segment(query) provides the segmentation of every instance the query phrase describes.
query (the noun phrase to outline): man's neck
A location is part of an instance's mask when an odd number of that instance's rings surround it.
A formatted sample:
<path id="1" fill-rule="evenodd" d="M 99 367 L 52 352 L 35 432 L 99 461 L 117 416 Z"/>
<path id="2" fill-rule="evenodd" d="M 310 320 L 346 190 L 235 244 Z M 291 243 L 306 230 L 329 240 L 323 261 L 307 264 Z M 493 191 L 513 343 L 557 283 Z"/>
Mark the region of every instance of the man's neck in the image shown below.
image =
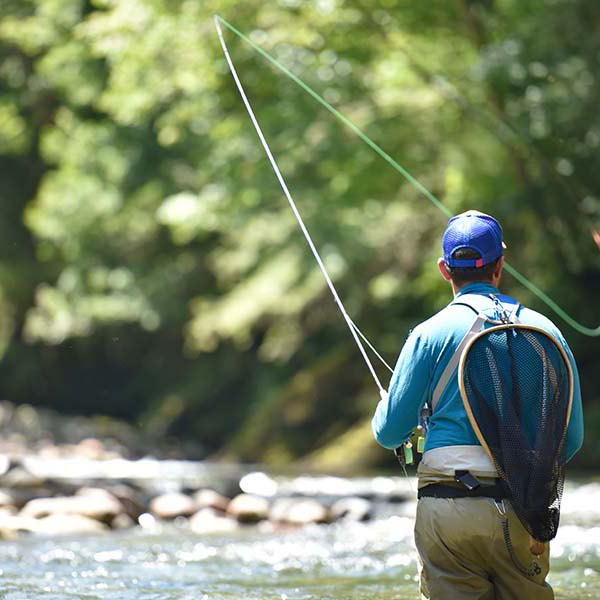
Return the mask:
<path id="1" fill-rule="evenodd" d="M 480 281 L 470 282 L 463 285 L 459 287 L 452 281 L 450 281 L 454 298 L 466 288 L 471 285 L 476 284 L 483 284 L 492 286 L 498 288 L 499 278 L 495 281 Z"/>

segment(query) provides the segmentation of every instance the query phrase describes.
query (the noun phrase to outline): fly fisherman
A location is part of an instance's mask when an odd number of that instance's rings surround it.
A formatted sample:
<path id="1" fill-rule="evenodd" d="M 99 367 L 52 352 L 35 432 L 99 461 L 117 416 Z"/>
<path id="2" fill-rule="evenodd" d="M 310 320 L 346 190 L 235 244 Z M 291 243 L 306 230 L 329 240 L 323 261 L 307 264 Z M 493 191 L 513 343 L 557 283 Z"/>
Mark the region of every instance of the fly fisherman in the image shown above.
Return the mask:
<path id="1" fill-rule="evenodd" d="M 566 368 L 570 364 L 569 410 L 565 411 L 562 457 L 569 461 L 581 446 L 583 439 L 583 421 L 579 381 L 573 355 L 557 327 L 547 318 L 499 292 L 498 288 L 504 263 L 501 226 L 494 218 L 476 211 L 468 211 L 449 220 L 442 239 L 443 257 L 438 259 L 439 272 L 452 288 L 454 299 L 447 307 L 413 329 L 402 349 L 390 383 L 389 396 L 379 402 L 372 421 L 373 432 L 378 443 L 389 449 L 396 449 L 408 440 L 426 404 L 431 410 L 424 452 L 417 471 L 419 494 L 415 527 L 415 539 L 420 559 L 420 598 L 435 600 L 503 600 L 526 599 L 546 600 L 554 597 L 552 589 L 545 581 L 549 568 L 549 544 L 532 546 L 532 538 L 515 511 L 517 505 L 502 486 L 496 466 L 474 429 L 459 388 L 457 366 L 469 332 L 473 330 L 475 314 L 484 319 L 476 327 L 481 330 L 490 326 L 486 320 L 508 323 L 507 315 L 526 328 L 542 330 L 557 340 Z M 534 565 L 534 569 L 517 568 L 518 564 Z"/>

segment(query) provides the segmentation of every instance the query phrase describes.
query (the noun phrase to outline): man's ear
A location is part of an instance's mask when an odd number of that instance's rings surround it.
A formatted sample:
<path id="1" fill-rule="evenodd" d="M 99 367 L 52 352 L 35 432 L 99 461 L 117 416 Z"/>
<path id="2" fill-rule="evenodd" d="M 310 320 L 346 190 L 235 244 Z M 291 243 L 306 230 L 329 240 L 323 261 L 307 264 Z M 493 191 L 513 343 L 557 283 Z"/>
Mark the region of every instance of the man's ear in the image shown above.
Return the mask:
<path id="1" fill-rule="evenodd" d="M 499 280 L 500 279 L 504 264 L 504 256 L 501 256 L 499 261 L 498 262 L 494 271 L 494 277 L 498 279 Z"/>
<path id="2" fill-rule="evenodd" d="M 492 276 L 492 284 L 497 287 L 498 287 L 501 279 L 504 262 L 504 258 L 505 257 L 501 256 L 497 263 Z"/>
<path id="3" fill-rule="evenodd" d="M 439 259 L 438 257 L 437 265 L 440 273 L 444 280 L 448 281 L 452 280 L 446 264 L 443 258 L 441 256 Z"/>

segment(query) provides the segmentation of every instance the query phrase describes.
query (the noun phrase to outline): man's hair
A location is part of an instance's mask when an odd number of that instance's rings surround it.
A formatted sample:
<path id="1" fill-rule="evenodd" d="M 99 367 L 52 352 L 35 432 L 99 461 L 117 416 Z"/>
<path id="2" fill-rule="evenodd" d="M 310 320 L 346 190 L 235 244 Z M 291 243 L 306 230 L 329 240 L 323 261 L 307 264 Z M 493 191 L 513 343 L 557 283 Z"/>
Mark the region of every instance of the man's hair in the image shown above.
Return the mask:
<path id="1" fill-rule="evenodd" d="M 491 282 L 498 262 L 501 257 L 481 267 L 447 267 L 449 273 L 454 284 L 461 287 L 469 283 L 478 282 Z M 468 248 L 459 248 L 452 254 L 452 258 L 461 260 L 468 259 L 476 259 L 481 258 L 480 253 L 475 250 Z"/>

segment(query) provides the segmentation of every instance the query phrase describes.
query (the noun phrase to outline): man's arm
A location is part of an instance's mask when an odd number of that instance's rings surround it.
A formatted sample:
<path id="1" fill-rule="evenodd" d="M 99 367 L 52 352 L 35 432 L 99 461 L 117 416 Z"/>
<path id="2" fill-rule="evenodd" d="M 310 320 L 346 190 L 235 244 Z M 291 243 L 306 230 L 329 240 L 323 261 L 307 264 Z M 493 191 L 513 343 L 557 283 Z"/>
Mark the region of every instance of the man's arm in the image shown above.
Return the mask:
<path id="1" fill-rule="evenodd" d="M 389 387 L 389 398 L 380 400 L 372 420 L 372 429 L 376 441 L 385 448 L 394 449 L 398 447 L 409 438 L 413 429 L 417 426 L 421 408 L 430 394 L 431 366 L 431 358 L 426 337 L 416 328 L 409 336 L 399 356 Z"/>

